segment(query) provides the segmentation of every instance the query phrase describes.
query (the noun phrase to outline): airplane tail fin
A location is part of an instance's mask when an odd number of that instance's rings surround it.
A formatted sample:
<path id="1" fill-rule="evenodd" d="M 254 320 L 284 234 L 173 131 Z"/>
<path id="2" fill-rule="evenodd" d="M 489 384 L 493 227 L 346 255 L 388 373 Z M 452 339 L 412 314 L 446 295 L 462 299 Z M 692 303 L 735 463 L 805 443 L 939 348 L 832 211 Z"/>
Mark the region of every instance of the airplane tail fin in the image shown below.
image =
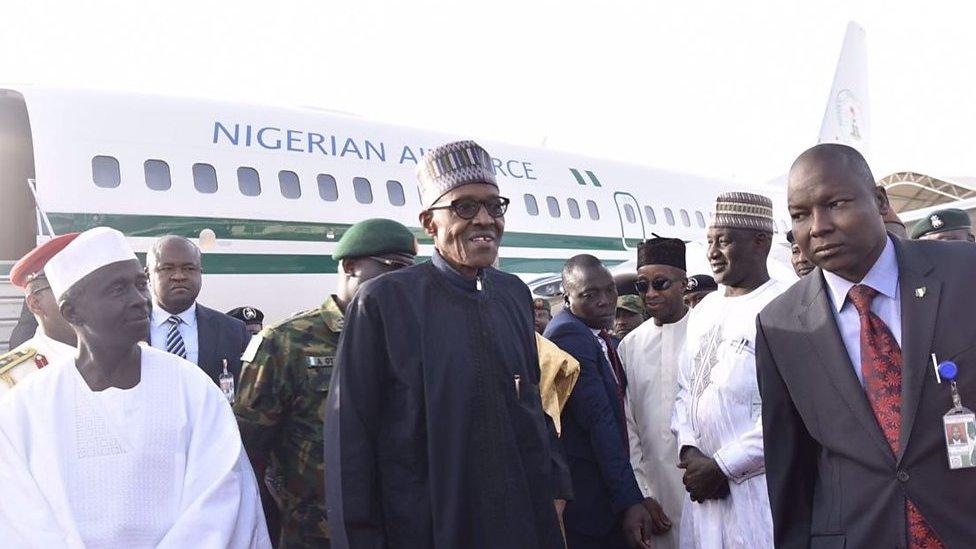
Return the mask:
<path id="1" fill-rule="evenodd" d="M 822 123 L 818 143 L 829 142 L 846 144 L 855 148 L 865 155 L 870 152 L 871 132 L 868 86 L 867 55 L 864 29 L 852 20 L 848 25 L 841 52 L 838 61 L 828 102 Z"/>

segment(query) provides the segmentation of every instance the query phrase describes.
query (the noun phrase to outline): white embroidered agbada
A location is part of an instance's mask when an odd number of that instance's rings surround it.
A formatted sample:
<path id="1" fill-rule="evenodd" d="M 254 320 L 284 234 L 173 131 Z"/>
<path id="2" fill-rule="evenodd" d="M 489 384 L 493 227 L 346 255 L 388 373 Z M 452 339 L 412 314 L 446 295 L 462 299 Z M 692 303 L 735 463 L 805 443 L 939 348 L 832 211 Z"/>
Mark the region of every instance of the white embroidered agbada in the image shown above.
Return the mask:
<path id="1" fill-rule="evenodd" d="M 685 344 L 689 313 L 677 322 L 658 326 L 650 319 L 622 339 L 618 350 L 628 381 L 626 412 L 631 464 L 644 497 L 654 497 L 674 524 L 669 532 L 652 538 L 655 549 L 672 549 L 678 547 L 680 517 L 686 493 L 682 481 L 682 470 L 677 468 L 678 451 L 675 439 L 670 427 L 672 414 L 678 389 L 678 361 Z"/>
<path id="2" fill-rule="evenodd" d="M 236 548 L 270 547 L 254 474 L 245 455 L 233 413 L 223 394 L 198 367 L 169 353 L 141 346 L 141 381 L 131 389 L 111 388 L 94 393 L 75 367 L 74 358 L 62 359 L 35 373 L 10 392 L 0 404 L 0 537 L 3 547 Z"/>
<path id="3" fill-rule="evenodd" d="M 680 356 L 679 387 L 672 424 L 678 447 L 695 446 L 706 455 L 714 458 L 729 479 L 730 495 L 723 499 L 694 503 L 685 492 L 681 526 L 681 548 L 710 549 L 730 548 L 757 549 L 772 547 L 772 522 L 765 479 L 760 398 L 757 382 L 755 354 L 755 319 L 760 310 L 788 286 L 772 279 L 745 296 L 725 297 L 723 289 L 710 294 L 692 311 L 688 326 L 685 350 Z"/>

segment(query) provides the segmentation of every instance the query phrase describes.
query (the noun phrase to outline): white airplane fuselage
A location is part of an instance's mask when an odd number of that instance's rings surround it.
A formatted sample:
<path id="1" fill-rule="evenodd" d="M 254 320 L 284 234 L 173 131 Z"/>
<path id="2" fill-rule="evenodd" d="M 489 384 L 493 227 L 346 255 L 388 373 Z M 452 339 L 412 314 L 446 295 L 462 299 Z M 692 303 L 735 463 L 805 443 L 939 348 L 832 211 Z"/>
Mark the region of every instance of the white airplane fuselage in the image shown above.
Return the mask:
<path id="1" fill-rule="evenodd" d="M 418 161 L 427 149 L 465 137 L 406 128 L 310 109 L 292 109 L 143 95 L 0 85 L 0 261 L 13 261 L 51 234 L 61 234 L 107 224 L 122 231 L 141 254 L 161 235 L 176 234 L 197 240 L 203 249 L 204 283 L 200 301 L 223 311 L 244 304 L 260 307 L 272 321 L 319 304 L 334 290 L 337 266 L 331 255 L 343 232 L 358 221 L 378 217 L 392 218 L 411 228 L 418 240 L 421 258 L 432 254 L 432 241 L 418 226 L 419 194 L 414 173 Z M 777 241 L 782 243 L 789 224 L 783 188 L 731 182 L 547 150 L 484 141 L 474 136 L 492 155 L 500 193 L 511 199 L 500 254 L 500 268 L 528 279 L 558 272 L 568 257 L 590 252 L 611 266 L 636 258 L 636 245 L 653 234 L 688 240 L 688 274 L 709 273 L 703 243 L 716 196 L 727 190 L 753 191 L 773 198 Z M 863 146 L 869 131 L 863 30 L 852 23 L 848 29 L 819 138 Z M 785 246 L 774 246 L 771 275 L 785 279 L 793 278 Z M 36 201 L 27 181 L 35 183 Z"/>

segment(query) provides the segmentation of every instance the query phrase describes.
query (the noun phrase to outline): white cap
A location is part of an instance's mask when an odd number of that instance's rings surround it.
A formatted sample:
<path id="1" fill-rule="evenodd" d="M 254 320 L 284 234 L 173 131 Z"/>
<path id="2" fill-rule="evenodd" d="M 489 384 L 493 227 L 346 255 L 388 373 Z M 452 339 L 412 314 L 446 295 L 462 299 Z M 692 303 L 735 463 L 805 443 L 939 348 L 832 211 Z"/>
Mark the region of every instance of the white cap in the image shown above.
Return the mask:
<path id="1" fill-rule="evenodd" d="M 123 261 L 138 259 L 122 233 L 109 227 L 98 227 L 82 233 L 62 250 L 49 260 L 45 266 L 45 273 L 56 300 L 60 300 L 65 291 L 87 275 L 104 266 Z"/>

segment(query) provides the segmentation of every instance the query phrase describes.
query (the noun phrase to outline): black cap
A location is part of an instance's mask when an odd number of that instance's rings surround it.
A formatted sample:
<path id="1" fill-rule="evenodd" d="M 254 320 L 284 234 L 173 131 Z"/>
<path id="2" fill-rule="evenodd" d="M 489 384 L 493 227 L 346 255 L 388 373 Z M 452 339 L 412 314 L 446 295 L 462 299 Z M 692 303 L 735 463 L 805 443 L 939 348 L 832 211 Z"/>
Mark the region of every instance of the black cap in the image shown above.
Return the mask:
<path id="1" fill-rule="evenodd" d="M 655 237 L 644 242 L 638 247 L 637 254 L 637 268 L 647 265 L 668 265 L 682 270 L 686 270 L 685 250 L 685 245 L 684 241 L 680 239 L 659 237 L 655 235 Z"/>
<path id="2" fill-rule="evenodd" d="M 226 313 L 227 315 L 240 320 L 246 324 L 262 323 L 265 315 L 259 309 L 249 306 L 242 306 L 231 310 Z"/>
<path id="3" fill-rule="evenodd" d="M 700 292 L 705 291 L 707 292 L 716 291 L 718 288 L 716 281 L 709 275 L 699 274 L 688 277 L 685 293 Z"/>

